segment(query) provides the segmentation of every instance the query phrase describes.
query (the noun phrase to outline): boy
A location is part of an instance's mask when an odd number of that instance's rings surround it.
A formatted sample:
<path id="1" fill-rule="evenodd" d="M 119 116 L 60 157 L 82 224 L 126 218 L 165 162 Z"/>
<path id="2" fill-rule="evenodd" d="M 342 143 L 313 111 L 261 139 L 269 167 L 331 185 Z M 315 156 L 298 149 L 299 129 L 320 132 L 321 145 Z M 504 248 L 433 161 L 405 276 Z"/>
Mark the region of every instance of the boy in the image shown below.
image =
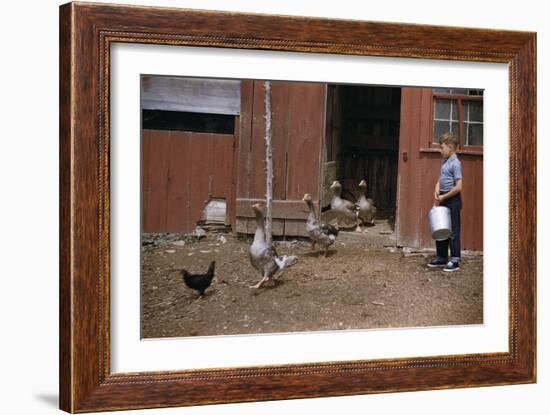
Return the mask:
<path id="1" fill-rule="evenodd" d="M 459 263 L 461 255 L 460 248 L 460 211 L 462 206 L 461 193 L 463 184 L 462 181 L 462 166 L 456 154 L 456 149 L 458 144 L 458 140 L 454 133 L 449 132 L 440 136 L 441 154 L 443 159 L 441 163 L 440 174 L 439 179 L 435 186 L 435 204 L 448 207 L 451 214 L 452 233 L 449 239 L 442 241 L 436 241 L 437 256 L 427 265 L 431 268 L 442 267 L 445 272 L 451 272 L 459 270 Z M 450 260 L 448 255 L 449 245 L 451 255 Z"/>

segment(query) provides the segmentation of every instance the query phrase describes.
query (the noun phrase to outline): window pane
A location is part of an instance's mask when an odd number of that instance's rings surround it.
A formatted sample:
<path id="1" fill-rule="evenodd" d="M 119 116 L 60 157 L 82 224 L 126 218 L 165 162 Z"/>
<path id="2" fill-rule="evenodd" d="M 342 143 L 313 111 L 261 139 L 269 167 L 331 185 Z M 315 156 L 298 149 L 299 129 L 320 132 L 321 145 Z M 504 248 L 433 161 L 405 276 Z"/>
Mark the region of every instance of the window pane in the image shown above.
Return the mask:
<path id="1" fill-rule="evenodd" d="M 463 101 L 463 115 L 465 121 L 472 121 L 483 122 L 483 101 Z"/>
<path id="2" fill-rule="evenodd" d="M 451 132 L 453 132 L 457 134 L 458 136 L 459 130 L 458 132 L 459 128 L 458 127 L 459 123 L 457 122 L 452 122 L 451 127 Z"/>
<path id="3" fill-rule="evenodd" d="M 462 100 L 462 114 L 464 122 L 470 121 L 483 122 L 483 101 L 466 101 Z"/>
<path id="4" fill-rule="evenodd" d="M 452 89 L 446 88 L 433 88 L 433 92 L 438 93 L 446 94 L 450 94 L 451 90 Z"/>
<path id="5" fill-rule="evenodd" d="M 466 145 L 483 146 L 483 124 L 467 124 L 467 130 Z"/>
<path id="6" fill-rule="evenodd" d="M 472 89 L 470 90 L 469 91 L 469 95 L 474 96 L 483 96 L 483 90 L 476 89 Z"/>
<path id="7" fill-rule="evenodd" d="M 444 134 L 449 132 L 449 130 L 450 126 L 448 121 L 434 121 L 434 127 L 433 142 L 435 143 L 439 143 L 439 138 Z"/>
<path id="8" fill-rule="evenodd" d="M 458 121 L 458 101 L 456 100 L 451 100 L 451 106 L 452 120 L 454 120 Z"/>
<path id="9" fill-rule="evenodd" d="M 451 89 L 451 94 L 462 95 L 468 95 L 468 89 Z"/>
<path id="10" fill-rule="evenodd" d="M 434 118 L 440 120 L 458 120 L 457 100 L 440 99 L 436 98 L 435 101 L 435 105 Z"/>
<path id="11" fill-rule="evenodd" d="M 450 116 L 450 100 L 442 99 L 437 99 L 436 97 L 435 102 L 435 117 L 436 119 L 445 120 L 445 119 L 449 120 Z"/>

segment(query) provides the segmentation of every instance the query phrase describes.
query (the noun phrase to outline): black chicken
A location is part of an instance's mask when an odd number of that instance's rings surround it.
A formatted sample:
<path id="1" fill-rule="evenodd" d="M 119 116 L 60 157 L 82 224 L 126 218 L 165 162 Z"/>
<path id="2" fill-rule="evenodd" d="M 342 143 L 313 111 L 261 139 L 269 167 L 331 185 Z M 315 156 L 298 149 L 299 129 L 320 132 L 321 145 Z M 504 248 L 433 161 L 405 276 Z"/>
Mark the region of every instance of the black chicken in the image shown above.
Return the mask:
<path id="1" fill-rule="evenodd" d="M 201 297 L 203 296 L 205 291 L 211 284 L 212 280 L 214 277 L 215 266 L 216 262 L 212 261 L 209 266 L 207 272 L 202 274 L 194 274 L 190 273 L 184 269 L 181 272 L 184 281 L 187 286 L 192 289 L 198 291 Z"/>

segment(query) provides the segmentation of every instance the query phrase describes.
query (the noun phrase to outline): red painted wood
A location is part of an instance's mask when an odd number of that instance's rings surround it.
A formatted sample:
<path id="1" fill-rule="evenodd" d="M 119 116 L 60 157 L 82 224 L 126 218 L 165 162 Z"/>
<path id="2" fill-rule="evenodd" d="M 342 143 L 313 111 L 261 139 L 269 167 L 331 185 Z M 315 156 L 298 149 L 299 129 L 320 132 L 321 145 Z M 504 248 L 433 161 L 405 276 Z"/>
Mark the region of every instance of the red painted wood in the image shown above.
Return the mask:
<path id="1" fill-rule="evenodd" d="M 398 245 L 421 248 L 434 247 L 435 243 L 431 238 L 427 218 L 428 211 L 433 205 L 433 192 L 439 173 L 441 157 L 437 152 L 419 151 L 429 146 L 433 118 L 431 88 L 411 88 L 403 87 L 402 92 L 402 100 L 400 136 L 400 150 L 398 172 L 398 199 L 396 223 Z M 464 186 L 462 194 L 463 204 L 461 215 L 462 230 L 461 234 L 462 250 L 483 250 L 483 154 L 457 154 L 463 165 Z M 408 162 L 404 162 L 403 153 L 407 152 Z"/>
<path id="2" fill-rule="evenodd" d="M 254 81 L 250 80 L 243 80 L 241 83 L 241 112 L 238 127 L 235 128 L 239 130 L 239 139 L 236 160 L 237 158 L 236 197 L 241 197 L 245 198 L 249 197 L 250 181 L 250 175 L 249 175 L 251 159 L 251 147 L 253 116 L 254 88 Z"/>
<path id="3" fill-rule="evenodd" d="M 248 171 L 249 188 L 248 192 L 250 197 L 257 198 L 261 198 L 265 199 L 265 184 L 266 180 L 265 173 L 265 143 L 264 138 L 265 134 L 264 109 L 264 94 L 263 81 L 254 81 L 254 91 L 252 107 L 251 149 L 249 156 L 250 167 Z M 274 146 L 278 145 L 274 142 Z"/>
<path id="4" fill-rule="evenodd" d="M 170 142 L 170 148 L 167 157 L 168 167 L 167 212 L 166 231 L 171 231 L 176 232 L 181 230 L 186 231 L 192 228 L 191 219 L 189 209 L 186 209 L 189 198 L 190 190 L 190 184 L 189 177 L 192 161 L 189 150 L 189 140 L 182 137 L 178 134 L 174 132 L 166 132 Z M 155 151 L 153 147 L 150 151 Z M 154 140 L 152 144 L 154 147 Z"/>
<path id="5" fill-rule="evenodd" d="M 210 197 L 225 198 L 228 211 L 235 208 L 232 197 L 233 187 L 233 135 L 173 131 L 143 130 L 143 158 L 142 181 L 146 187 L 143 199 L 142 219 L 144 232 L 191 232 L 200 218 L 206 203 Z"/>
<path id="6" fill-rule="evenodd" d="M 289 134 L 290 92 L 293 86 L 293 83 L 283 82 L 272 82 L 272 130 L 273 152 L 273 170 L 274 174 L 273 183 L 273 196 L 274 200 L 282 200 L 286 199 L 287 168 L 287 157 Z"/>
<path id="7" fill-rule="evenodd" d="M 321 145 L 324 135 L 324 118 L 326 85 L 317 83 L 301 83 L 272 81 L 272 103 L 274 190 L 274 203 L 284 200 L 296 201 L 299 206 L 304 193 L 310 192 L 315 199 L 319 198 Z M 263 81 L 253 81 L 252 85 L 244 82 L 241 91 L 242 104 L 241 113 L 241 142 L 239 146 L 239 174 L 237 188 L 237 202 L 241 200 L 258 199 L 265 200 L 265 149 L 264 92 Z M 285 234 L 290 235 L 284 226 L 276 232 L 281 232 L 285 229 Z M 274 219 L 284 219 L 283 215 L 279 218 L 274 210 Z M 237 211 L 237 219 L 242 218 L 241 214 Z M 289 230 L 295 229 L 295 226 L 289 226 Z"/>
<path id="8" fill-rule="evenodd" d="M 144 205 L 142 211 L 147 214 L 142 220 L 145 232 L 153 232 L 156 230 L 163 233 L 166 228 L 166 212 L 168 173 L 168 159 L 170 139 L 169 134 L 157 134 L 156 132 L 143 130 L 143 156 L 144 163 L 142 173 L 147 178 L 142 178 L 142 182 L 147 183 L 147 187 L 145 191 Z"/>
<path id="9" fill-rule="evenodd" d="M 320 186 L 320 163 L 321 147 L 324 136 L 325 127 L 324 122 L 326 85 L 318 83 L 298 83 L 293 85 L 290 93 L 289 112 L 289 149 L 287 153 L 288 162 L 287 169 L 287 199 L 300 200 L 305 193 L 311 193 L 314 201 L 319 200 Z"/>
<path id="10" fill-rule="evenodd" d="M 418 154 L 415 150 L 417 145 L 420 115 L 421 88 L 402 88 L 400 126 L 399 154 L 398 167 L 398 191 L 396 211 L 396 222 L 397 244 L 404 246 L 417 246 L 419 242 L 417 238 L 419 231 L 419 220 L 420 192 L 418 180 L 418 173 L 414 175 L 413 166 L 418 165 Z"/>

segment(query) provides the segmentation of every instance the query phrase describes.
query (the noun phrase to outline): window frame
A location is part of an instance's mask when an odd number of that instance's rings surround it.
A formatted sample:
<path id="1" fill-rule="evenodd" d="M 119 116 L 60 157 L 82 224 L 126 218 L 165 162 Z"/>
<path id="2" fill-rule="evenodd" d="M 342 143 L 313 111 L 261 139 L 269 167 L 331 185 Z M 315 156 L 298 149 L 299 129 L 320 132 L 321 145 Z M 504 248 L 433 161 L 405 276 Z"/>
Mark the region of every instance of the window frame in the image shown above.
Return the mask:
<path id="1" fill-rule="evenodd" d="M 436 92 L 432 87 L 431 102 L 431 114 L 430 118 L 431 124 L 430 142 L 428 144 L 428 149 L 435 149 L 439 150 L 441 148 L 440 144 L 434 141 L 434 126 L 435 104 L 435 99 L 457 100 L 458 134 L 458 144 L 457 153 L 462 154 L 483 154 L 483 146 L 475 145 L 465 145 L 464 121 L 462 111 L 462 101 L 479 101 L 483 102 L 484 98 L 483 95 L 475 95 L 455 94 Z"/>

